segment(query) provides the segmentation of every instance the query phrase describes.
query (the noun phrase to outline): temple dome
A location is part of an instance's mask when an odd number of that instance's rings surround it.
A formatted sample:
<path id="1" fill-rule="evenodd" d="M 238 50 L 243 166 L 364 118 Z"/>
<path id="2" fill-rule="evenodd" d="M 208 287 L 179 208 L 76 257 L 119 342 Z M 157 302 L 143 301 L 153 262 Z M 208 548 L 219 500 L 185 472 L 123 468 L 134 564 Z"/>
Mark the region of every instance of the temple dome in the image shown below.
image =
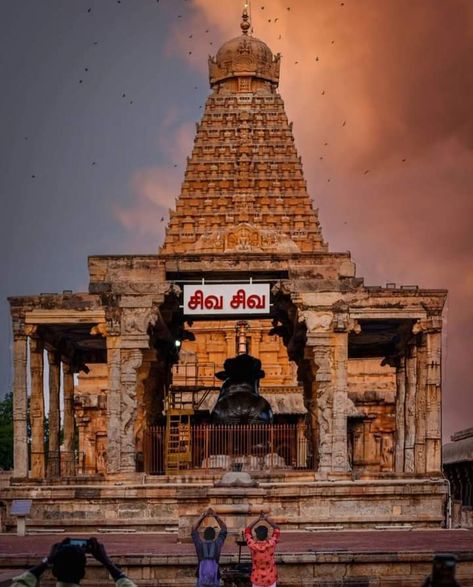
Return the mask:
<path id="1" fill-rule="evenodd" d="M 246 10 L 243 14 L 242 34 L 224 43 L 218 51 L 215 58 L 209 58 L 209 74 L 211 86 L 226 79 L 238 77 L 250 77 L 262 79 L 273 83 L 277 85 L 279 81 L 280 55 L 274 56 L 270 48 L 262 41 L 248 34 L 250 26 Z"/>

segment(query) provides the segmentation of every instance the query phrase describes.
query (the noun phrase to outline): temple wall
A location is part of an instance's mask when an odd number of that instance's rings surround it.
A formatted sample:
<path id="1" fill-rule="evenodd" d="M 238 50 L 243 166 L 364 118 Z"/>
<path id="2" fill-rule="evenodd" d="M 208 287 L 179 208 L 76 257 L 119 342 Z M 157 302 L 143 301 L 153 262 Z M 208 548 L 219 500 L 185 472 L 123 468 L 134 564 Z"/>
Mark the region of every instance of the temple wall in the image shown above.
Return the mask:
<path id="1" fill-rule="evenodd" d="M 78 471 L 82 474 L 106 473 L 107 453 L 107 402 L 108 372 L 106 364 L 89 364 L 89 373 L 80 372 L 74 392 L 74 404 L 79 443 L 78 450 Z"/>
<path id="2" fill-rule="evenodd" d="M 349 359 L 348 364 L 348 395 L 364 418 L 353 423 L 351 429 L 351 448 L 352 452 L 351 461 L 353 471 L 357 474 L 367 475 L 378 472 L 394 472 L 394 454 L 396 427 L 395 417 L 396 381 L 396 370 L 388 365 L 381 366 L 381 358 L 370 358 L 368 359 Z"/>

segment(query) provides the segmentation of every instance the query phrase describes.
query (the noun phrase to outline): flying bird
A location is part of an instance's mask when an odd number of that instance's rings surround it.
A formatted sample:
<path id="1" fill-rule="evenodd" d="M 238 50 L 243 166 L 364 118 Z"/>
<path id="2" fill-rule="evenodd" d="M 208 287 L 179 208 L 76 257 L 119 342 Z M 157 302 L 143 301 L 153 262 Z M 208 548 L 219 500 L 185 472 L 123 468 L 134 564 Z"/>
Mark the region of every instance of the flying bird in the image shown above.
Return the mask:
<path id="1" fill-rule="evenodd" d="M 346 121 L 344 121 L 342 125 L 344 128 L 346 125 Z"/>
<path id="2" fill-rule="evenodd" d="M 368 169 L 364 171 L 364 175 L 366 175 L 371 171 Z"/>
<path id="3" fill-rule="evenodd" d="M 92 9 L 93 8 L 88 8 L 87 12 L 90 13 L 91 13 Z"/>

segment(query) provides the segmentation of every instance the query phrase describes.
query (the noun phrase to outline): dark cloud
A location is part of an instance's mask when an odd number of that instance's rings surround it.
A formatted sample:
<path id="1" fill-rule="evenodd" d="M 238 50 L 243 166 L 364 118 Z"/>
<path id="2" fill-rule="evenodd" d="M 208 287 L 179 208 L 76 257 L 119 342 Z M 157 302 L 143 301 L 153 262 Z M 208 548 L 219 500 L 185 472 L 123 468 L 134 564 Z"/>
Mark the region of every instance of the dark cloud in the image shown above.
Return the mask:
<path id="1" fill-rule="evenodd" d="M 473 3 L 469 0 L 345 0 L 344 5 L 326 0 L 297 0 L 289 11 L 284 0 L 272 0 L 263 11 L 253 10 L 254 33 L 282 54 L 281 89 L 311 192 L 332 250 L 350 250 L 367 283 L 399 282 L 448 289 L 444 422 L 446 435 L 459 428 L 473 425 L 471 354 L 473 325 L 473 152 Z M 198 120 L 206 94 L 207 52 L 238 33 L 241 5 L 215 0 L 196 0 L 179 9 L 174 3 L 122 2 L 120 6 L 95 0 L 75 5 L 56 0 L 3 0 L 0 26 L 1 74 L 0 117 L 5 123 L 0 139 L 0 195 L 3 207 L 1 238 L 4 252 L 1 295 L 86 287 L 86 254 L 155 252 L 163 237 L 163 214 L 178 193 L 187 154 L 191 147 L 190 124 Z M 7 334 L 0 339 L 1 389 L 10 383 Z M 3 333 L 8 332 L 6 307 L 3 303 L 0 321 Z M 77 84 L 86 66 L 89 70 L 84 84 Z M 134 101 L 133 107 L 121 98 L 123 92 Z"/>

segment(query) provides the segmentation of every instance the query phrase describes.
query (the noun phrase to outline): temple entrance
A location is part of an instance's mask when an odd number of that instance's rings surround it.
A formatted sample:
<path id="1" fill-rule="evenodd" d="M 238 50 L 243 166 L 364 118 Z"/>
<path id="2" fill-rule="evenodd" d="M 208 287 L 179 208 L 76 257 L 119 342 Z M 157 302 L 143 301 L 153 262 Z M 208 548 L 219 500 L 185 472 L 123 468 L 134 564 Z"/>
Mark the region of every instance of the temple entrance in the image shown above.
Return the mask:
<path id="1" fill-rule="evenodd" d="M 306 433 L 307 411 L 304 406 L 303 387 L 298 378 L 298 367 L 290 358 L 281 336 L 274 331 L 275 317 L 271 315 L 269 280 L 260 301 L 265 297 L 265 307 L 252 314 L 232 308 L 233 316 L 224 311 L 220 317 L 218 308 L 206 308 L 209 299 L 218 306 L 218 297 L 231 290 L 233 306 L 244 305 L 247 297 L 251 305 L 257 302 L 251 299 L 253 283 L 251 279 L 213 284 L 209 291 L 205 284 L 193 289 L 193 299 L 187 295 L 185 282 L 177 283 L 183 290 L 182 326 L 175 342 L 176 352 L 165 387 L 158 391 L 155 386 L 146 386 L 143 406 L 155 405 L 154 414 L 148 414 L 137 443 L 143 453 L 139 456 L 140 470 L 153 474 L 173 474 L 197 469 L 208 473 L 235 468 L 258 471 L 298 469 L 312 467 Z M 186 304 L 213 311 L 186 314 Z M 156 402 L 156 394 L 162 397 Z"/>

